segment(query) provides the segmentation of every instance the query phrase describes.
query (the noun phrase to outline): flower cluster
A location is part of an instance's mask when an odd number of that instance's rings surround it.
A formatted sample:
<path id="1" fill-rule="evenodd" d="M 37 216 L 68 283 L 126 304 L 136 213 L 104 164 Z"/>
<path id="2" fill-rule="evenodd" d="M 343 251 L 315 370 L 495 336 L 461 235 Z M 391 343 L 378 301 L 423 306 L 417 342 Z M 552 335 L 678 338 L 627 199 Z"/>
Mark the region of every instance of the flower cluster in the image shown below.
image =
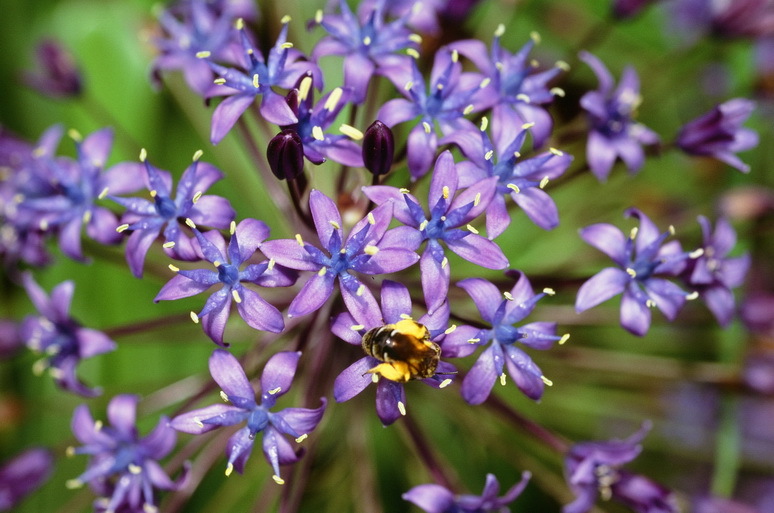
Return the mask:
<path id="1" fill-rule="evenodd" d="M 0 357 L 14 359 L 23 345 L 40 355 L 32 370 L 50 373 L 58 387 L 88 399 L 118 388 L 103 372 L 102 388 L 88 387 L 75 372 L 82 360 L 124 348 L 123 335 L 146 337 L 146 329 L 190 330 L 189 317 L 216 347 L 207 360 L 211 379 L 195 376 L 167 387 L 161 374 L 148 394 L 147 412 L 159 410 L 162 418 L 145 438 L 138 433 L 140 395 L 115 394 L 107 403 L 107 423 L 94 420 L 86 403 L 76 407 L 70 428 L 81 445 L 67 452 L 89 456 L 86 470 L 66 484 L 73 489 L 87 484 L 97 497 L 93 510 L 106 513 L 150 513 L 181 508 L 200 483 L 217 486 L 206 470 L 225 455 L 225 474 L 255 474 L 247 463 L 259 435 L 271 478 L 260 492 L 261 509 L 269 510 L 275 493 L 282 511 L 301 511 L 306 491 L 353 477 L 334 468 L 321 482 L 309 477 L 349 450 L 359 483 L 372 487 L 374 465 L 361 455 L 374 440 L 357 408 L 372 399 L 381 426 L 399 425 L 410 448 L 399 455 L 402 486 L 429 474 L 436 482 L 412 487 L 401 498 L 430 513 L 501 513 L 528 488 L 530 463 L 552 472 L 528 451 L 517 453 L 500 439 L 513 428 L 540 444 L 536 454 L 565 461 L 566 486 L 551 499 L 565 513 L 586 513 L 599 498 L 616 500 L 637 513 L 678 513 L 674 490 L 620 467 L 637 457 L 650 422 L 628 439 L 570 444 L 560 433 L 581 429 L 535 409 L 557 379 L 582 386 L 566 368 L 597 366 L 587 325 L 605 322 L 585 313 L 620 294 L 620 326 L 640 338 L 650 332 L 653 307 L 673 322 L 689 300 L 701 299 L 710 311 L 695 311 L 696 318 L 727 328 L 737 316 L 735 292 L 756 269 L 755 248 L 737 249 L 736 217 L 726 209 L 714 221 L 702 214 L 705 204 L 668 208 L 638 189 L 626 197 L 627 204 L 642 202 L 661 219 L 698 216 L 694 247 L 673 239 L 675 227 L 660 230 L 643 209 L 631 207 L 624 213 L 639 224 L 626 233 L 599 214 L 618 181 L 658 174 L 652 154 L 680 150 L 676 158 L 709 157 L 748 174 L 753 169 L 736 154 L 757 147 L 759 134 L 744 125 L 758 105 L 742 96 L 718 103 L 705 114 L 682 124 L 672 139 L 636 120 L 645 95 L 654 89 L 628 64 L 617 79 L 590 39 L 557 59 L 557 47 L 542 48 L 539 33 L 517 34 L 515 23 L 500 23 L 484 39 L 460 26 L 477 2 L 452 0 L 363 0 L 354 10 L 346 0 L 332 1 L 301 22 L 248 0 L 178 0 L 157 9 L 148 40 L 157 53 L 149 68 L 155 85 L 199 102 L 180 101 L 198 117 L 211 106 L 208 144 L 219 145 L 209 163 L 200 149 L 182 172 L 166 171 L 165 156 L 116 162 L 126 148 L 112 148 L 117 128 L 102 128 L 84 137 L 72 129 L 74 155 L 58 155 L 64 128 L 54 124 L 34 143 L 0 130 L 0 255 L 10 283 L 19 283 L 37 312 L 20 321 L 0 319 Z M 152 287 L 147 307 L 176 313 L 102 331 L 82 325 L 69 314 L 76 281 L 66 280 L 45 293 L 44 268 L 57 259 L 48 241 L 55 238 L 71 265 L 117 263 L 116 282 Z M 434 437 L 454 437 L 465 427 L 482 431 L 467 442 L 472 452 L 498 453 L 491 461 L 522 476 L 503 496 L 492 472 L 480 496 L 459 492 L 463 474 L 450 467 Z M 39 49 L 40 68 L 26 77 L 30 86 L 51 97 L 79 99 L 87 95 L 76 61 L 50 41 Z M 45 480 L 51 463 L 47 451 L 25 453 L 0 469 L 0 509 L 8 509 Z M 751 0 L 761 10 L 713 12 L 709 26 L 725 36 L 766 32 L 749 19 L 750 12 L 771 13 Z M 552 269 L 556 254 L 577 247 L 575 225 L 599 220 L 579 230 L 580 239 L 610 257 L 614 264 L 593 273 L 577 262 L 581 249 Z M 654 1 L 611 2 L 616 21 L 632 18 Z M 567 353 L 565 325 L 577 325 L 581 347 Z M 566 61 L 585 63 L 594 74 L 589 83 L 578 79 Z M 726 384 L 733 373 L 725 367 L 703 380 Z M 565 193 L 573 180 L 583 181 L 587 197 Z M 224 403 L 208 404 L 215 380 Z M 255 170 L 265 191 L 235 190 L 256 182 Z M 247 159 L 233 158 L 232 142 L 246 149 Z M 549 252 L 535 240 L 558 236 Z M 157 358 L 178 364 L 166 345 Z M 431 438 L 420 425 L 430 419 L 437 424 Z M 255 209 L 256 197 L 267 197 L 275 203 Z M 192 91 L 177 89 L 176 73 Z M 325 429 L 343 429 L 328 442 Z M 612 174 L 620 163 L 630 176 Z M 186 355 L 184 365 L 205 366 Z M 313 407 L 278 407 L 280 401 Z"/>

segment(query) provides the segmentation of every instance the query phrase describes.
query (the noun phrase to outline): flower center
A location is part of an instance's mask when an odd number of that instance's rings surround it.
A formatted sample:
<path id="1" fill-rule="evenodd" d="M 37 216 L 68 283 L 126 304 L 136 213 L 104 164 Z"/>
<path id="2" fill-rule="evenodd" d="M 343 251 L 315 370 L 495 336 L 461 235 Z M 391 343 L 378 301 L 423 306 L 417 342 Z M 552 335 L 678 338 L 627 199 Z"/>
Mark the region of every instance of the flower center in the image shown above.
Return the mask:
<path id="1" fill-rule="evenodd" d="M 155 208 L 158 214 L 162 217 L 166 219 L 170 219 L 176 216 L 177 209 L 175 203 L 169 198 L 156 195 L 155 200 Z"/>
<path id="2" fill-rule="evenodd" d="M 222 264 L 218 266 L 218 274 L 219 280 L 225 284 L 229 285 L 233 285 L 239 282 L 239 271 L 237 267 L 231 264 Z"/>

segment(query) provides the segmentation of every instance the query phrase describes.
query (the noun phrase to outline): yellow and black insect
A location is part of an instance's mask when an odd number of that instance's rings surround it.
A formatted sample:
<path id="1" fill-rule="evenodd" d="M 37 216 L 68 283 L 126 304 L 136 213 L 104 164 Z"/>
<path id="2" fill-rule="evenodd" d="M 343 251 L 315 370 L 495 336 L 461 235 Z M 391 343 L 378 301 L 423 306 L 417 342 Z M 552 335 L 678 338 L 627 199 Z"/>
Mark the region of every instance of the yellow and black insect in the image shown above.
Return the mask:
<path id="1" fill-rule="evenodd" d="M 423 325 L 411 319 L 404 319 L 394 324 L 389 324 L 369 330 L 362 337 L 362 347 L 366 354 L 383 362 L 366 372 L 378 375 L 392 381 L 403 383 L 413 379 L 422 379 L 431 377 L 436 374 L 436 370 L 440 360 L 441 349 L 439 345 L 431 341 L 428 329 Z"/>

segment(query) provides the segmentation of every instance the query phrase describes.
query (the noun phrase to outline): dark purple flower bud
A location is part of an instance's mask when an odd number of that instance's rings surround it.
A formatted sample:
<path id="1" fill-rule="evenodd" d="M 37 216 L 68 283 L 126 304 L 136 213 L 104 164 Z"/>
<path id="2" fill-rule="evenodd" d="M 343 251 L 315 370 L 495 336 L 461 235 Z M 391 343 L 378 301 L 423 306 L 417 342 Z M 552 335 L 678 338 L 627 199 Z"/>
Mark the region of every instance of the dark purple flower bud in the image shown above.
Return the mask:
<path id="1" fill-rule="evenodd" d="M 692 155 L 711 156 L 728 164 L 743 172 L 749 172 L 749 166 L 745 164 L 736 156 L 736 152 L 747 150 L 757 146 L 759 138 L 755 131 L 741 126 L 755 109 L 755 103 L 749 100 L 741 98 L 736 98 L 718 105 L 709 112 L 684 125 L 677 137 L 677 146 L 685 152 Z"/>
<path id="2" fill-rule="evenodd" d="M 284 129 L 269 142 L 267 149 L 267 158 L 270 167 L 275 176 L 279 179 L 293 180 L 303 173 L 304 165 L 304 154 L 303 143 L 297 132 L 291 129 Z"/>
<path id="3" fill-rule="evenodd" d="M 32 448 L 20 454 L 0 467 L 0 511 L 8 511 L 27 495 L 42 485 L 50 475 L 53 459 L 51 454 L 48 450 L 40 448 Z"/>
<path id="4" fill-rule="evenodd" d="M 377 176 L 385 174 L 389 172 L 392 165 L 394 153 L 394 137 L 390 128 L 379 120 L 375 120 L 368 128 L 365 132 L 363 139 L 362 154 L 365 167 L 372 173 Z"/>
<path id="5" fill-rule="evenodd" d="M 44 95 L 56 98 L 62 98 L 78 96 L 82 93 L 82 77 L 71 54 L 59 43 L 49 38 L 39 43 L 36 49 L 37 62 L 35 71 L 25 74 L 24 81 L 28 85 Z"/>
<path id="6" fill-rule="evenodd" d="M 627 19 L 636 16 L 639 12 L 650 4 L 655 2 L 657 0 L 614 0 L 612 7 L 613 15 L 619 19 Z"/>

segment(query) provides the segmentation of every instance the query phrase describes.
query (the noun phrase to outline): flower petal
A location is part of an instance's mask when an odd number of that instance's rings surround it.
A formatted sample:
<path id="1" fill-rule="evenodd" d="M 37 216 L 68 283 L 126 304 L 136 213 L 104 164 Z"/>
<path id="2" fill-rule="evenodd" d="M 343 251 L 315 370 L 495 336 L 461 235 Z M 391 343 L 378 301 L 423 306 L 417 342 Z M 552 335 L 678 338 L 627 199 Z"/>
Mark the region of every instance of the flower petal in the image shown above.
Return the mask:
<path id="1" fill-rule="evenodd" d="M 301 352 L 285 351 L 274 354 L 267 362 L 261 376 L 261 385 L 262 395 L 265 401 L 267 397 L 271 396 L 275 398 L 280 396 L 289 391 L 296 371 L 301 354 Z"/>
<path id="2" fill-rule="evenodd" d="M 229 352 L 223 349 L 215 349 L 209 359 L 209 369 L 213 378 L 219 386 L 228 397 L 231 402 L 240 407 L 245 406 L 255 406 L 255 393 L 239 361 Z"/>

